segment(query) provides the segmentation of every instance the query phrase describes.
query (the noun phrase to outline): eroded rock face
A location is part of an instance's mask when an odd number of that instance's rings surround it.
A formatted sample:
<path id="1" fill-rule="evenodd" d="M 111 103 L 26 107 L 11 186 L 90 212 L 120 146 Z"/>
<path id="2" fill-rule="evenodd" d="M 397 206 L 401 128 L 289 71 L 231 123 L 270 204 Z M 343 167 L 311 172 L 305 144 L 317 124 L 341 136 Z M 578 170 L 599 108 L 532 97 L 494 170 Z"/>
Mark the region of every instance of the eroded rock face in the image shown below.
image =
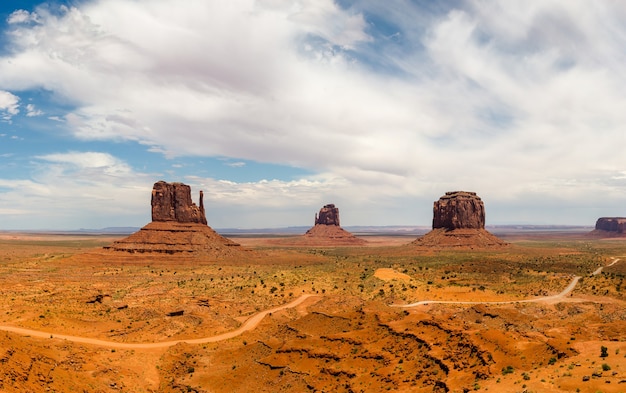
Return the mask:
<path id="1" fill-rule="evenodd" d="M 473 192 L 456 191 L 447 193 L 434 203 L 433 214 L 433 229 L 410 244 L 420 247 L 435 248 L 459 248 L 463 249 L 504 247 L 509 245 L 485 229 L 485 210 L 483 201 Z"/>
<path id="2" fill-rule="evenodd" d="M 192 203 L 190 186 L 180 183 L 168 183 L 164 181 L 159 181 L 153 185 L 151 204 L 152 206 L 152 222 L 163 222 L 172 221 L 180 223 L 196 223 L 207 224 L 203 202 L 203 192 L 200 190 L 199 203 L 199 207 Z"/>
<path id="3" fill-rule="evenodd" d="M 485 223 L 485 209 L 482 200 L 473 192 L 456 191 L 447 193 L 434 203 L 433 212 L 433 229 L 444 228 L 448 230 L 463 229 L 484 229 Z"/>
<path id="4" fill-rule="evenodd" d="M 616 232 L 614 233 L 622 234 L 626 233 L 626 217 L 602 217 L 597 220 L 595 227 L 596 230 L 611 232 Z"/>
<path id="5" fill-rule="evenodd" d="M 328 204 L 321 208 L 319 214 L 315 214 L 315 223 L 313 227 L 308 230 L 302 237 L 294 240 L 292 238 L 289 242 L 294 244 L 327 246 L 338 245 L 362 245 L 367 243 L 365 240 L 358 238 L 349 232 L 340 227 L 339 210 L 334 204 Z"/>
<path id="6" fill-rule="evenodd" d="M 339 213 L 339 209 L 333 204 L 328 204 L 323 207 L 317 215 L 316 213 L 315 221 L 315 225 L 325 225 L 340 226 Z"/>
<path id="7" fill-rule="evenodd" d="M 199 206 L 195 205 L 191 199 L 190 187 L 182 183 L 168 183 L 160 180 L 153 187 L 151 200 L 152 212 L 152 221 L 138 231 L 123 239 L 117 240 L 111 245 L 103 248 L 112 252 L 134 254 L 140 253 L 200 255 L 204 258 L 208 257 L 218 259 L 241 257 L 244 252 L 249 256 L 246 250 L 241 250 L 238 244 L 220 235 L 207 225 L 203 200 L 203 194 L 200 190 Z"/>

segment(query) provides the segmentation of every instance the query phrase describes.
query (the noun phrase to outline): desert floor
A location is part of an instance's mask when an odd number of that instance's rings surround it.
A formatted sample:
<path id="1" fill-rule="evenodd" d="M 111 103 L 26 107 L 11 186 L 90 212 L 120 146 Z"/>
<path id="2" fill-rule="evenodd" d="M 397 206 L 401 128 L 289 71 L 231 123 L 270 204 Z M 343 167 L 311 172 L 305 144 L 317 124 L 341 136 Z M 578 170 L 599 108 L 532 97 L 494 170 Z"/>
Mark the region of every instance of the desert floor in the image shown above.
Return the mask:
<path id="1" fill-rule="evenodd" d="M 366 235 L 367 247 L 301 247 L 277 245 L 276 237 L 238 237 L 233 239 L 252 251 L 246 257 L 220 260 L 179 255 L 117 254 L 101 249 L 118 238 L 109 236 L 27 234 L 0 232 L 0 392 L 249 392 L 378 392 L 383 391 L 428 392 L 492 391 L 497 392 L 626 392 L 626 239 L 596 239 L 577 234 L 506 234 L 509 246 L 492 250 L 464 249 L 420 249 L 409 244 L 415 237 Z"/>

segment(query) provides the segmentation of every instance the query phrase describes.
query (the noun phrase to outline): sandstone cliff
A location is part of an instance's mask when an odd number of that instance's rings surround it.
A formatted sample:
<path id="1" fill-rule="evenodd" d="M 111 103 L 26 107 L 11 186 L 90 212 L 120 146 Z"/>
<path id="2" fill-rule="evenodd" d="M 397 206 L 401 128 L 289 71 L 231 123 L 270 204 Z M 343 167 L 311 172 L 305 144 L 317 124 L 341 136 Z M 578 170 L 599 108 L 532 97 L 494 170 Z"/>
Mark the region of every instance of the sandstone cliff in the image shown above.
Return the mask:
<path id="1" fill-rule="evenodd" d="M 182 223 L 196 223 L 207 224 L 203 202 L 203 192 L 200 190 L 199 203 L 199 207 L 192 202 L 190 186 L 180 183 L 168 183 L 163 181 L 159 181 L 153 185 L 151 202 L 152 210 L 152 221 L 172 221 Z"/>
<path id="2" fill-rule="evenodd" d="M 170 183 L 159 181 L 153 185 L 151 202 L 152 212 L 152 222 L 144 226 L 137 232 L 123 239 L 117 241 L 105 248 L 112 251 L 131 253 L 192 254 L 207 255 L 220 258 L 239 255 L 239 244 L 221 236 L 208 226 L 205 214 L 202 191 L 200 191 L 199 207 L 191 201 L 191 187 L 182 183 Z"/>
<path id="3" fill-rule="evenodd" d="M 368 242 L 358 237 L 340 227 L 339 210 L 334 204 L 327 204 L 320 209 L 319 213 L 315 215 L 315 224 L 302 236 L 295 237 L 277 240 L 271 243 L 277 244 L 295 246 L 340 246 L 363 245 Z"/>
<path id="4" fill-rule="evenodd" d="M 590 233 L 592 236 L 603 237 L 626 237 L 626 217 L 601 217 L 596 222 L 595 229 Z"/>
<path id="5" fill-rule="evenodd" d="M 621 234 L 622 233 L 626 233 L 626 218 L 622 217 L 601 217 L 596 222 L 595 229 L 609 232 L 613 232 Z"/>
<path id="6" fill-rule="evenodd" d="M 447 193 L 434 203 L 433 212 L 433 230 L 410 244 L 422 247 L 452 247 L 471 248 L 500 247 L 508 244 L 484 229 L 485 223 L 485 209 L 483 201 L 473 192 L 456 191 Z"/>
<path id="7" fill-rule="evenodd" d="M 329 204 L 324 206 L 316 216 L 314 225 L 327 225 L 340 226 L 339 215 L 339 209 L 333 204 Z"/>
<path id="8" fill-rule="evenodd" d="M 482 200 L 473 192 L 453 191 L 455 192 L 448 192 L 434 203 L 433 212 L 433 229 L 444 228 L 449 230 L 460 229 L 483 229 L 485 225 L 485 209 Z"/>

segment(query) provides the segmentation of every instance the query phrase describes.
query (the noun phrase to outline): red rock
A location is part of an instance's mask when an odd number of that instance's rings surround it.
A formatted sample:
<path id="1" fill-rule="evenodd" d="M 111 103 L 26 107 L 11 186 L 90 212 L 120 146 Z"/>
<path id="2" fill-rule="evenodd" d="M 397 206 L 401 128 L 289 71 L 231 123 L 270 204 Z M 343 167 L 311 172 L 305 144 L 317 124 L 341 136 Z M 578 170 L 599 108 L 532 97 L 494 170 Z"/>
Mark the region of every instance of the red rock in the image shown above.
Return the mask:
<path id="1" fill-rule="evenodd" d="M 595 229 L 589 235 L 600 237 L 626 237 L 626 217 L 601 217 L 596 222 Z"/>
<path id="2" fill-rule="evenodd" d="M 340 227 L 339 214 L 339 209 L 333 204 L 328 204 L 323 206 L 319 213 L 315 215 L 315 225 L 311 228 L 302 236 L 293 237 L 272 241 L 273 244 L 287 245 L 292 246 L 340 246 L 363 245 L 368 242 L 358 237 Z"/>
<path id="3" fill-rule="evenodd" d="M 333 204 L 328 204 L 323 207 L 317 215 L 316 213 L 315 221 L 314 225 L 329 225 L 340 226 L 339 213 L 339 209 Z"/>
<path id="4" fill-rule="evenodd" d="M 238 244 L 229 239 L 222 237 L 207 225 L 203 201 L 203 192 L 200 191 L 199 207 L 191 201 L 191 191 L 189 186 L 182 183 L 167 183 L 162 180 L 154 184 L 151 200 L 152 212 L 152 222 L 144 226 L 138 231 L 123 239 L 117 241 L 104 248 L 111 251 L 129 253 L 184 254 L 194 254 L 220 258 L 237 256 L 242 253 L 241 249 Z"/>
<path id="5" fill-rule="evenodd" d="M 207 224 L 203 202 L 203 192 L 200 190 L 199 203 L 199 207 L 192 202 L 190 186 L 180 183 L 168 183 L 163 181 L 159 181 L 153 185 L 151 202 L 152 208 L 152 221 L 173 221 L 181 223 L 196 223 Z"/>
<path id="6" fill-rule="evenodd" d="M 622 217 L 601 217 L 596 222 L 595 229 L 610 232 L 614 232 L 619 234 L 626 233 L 626 218 Z"/>
<path id="7" fill-rule="evenodd" d="M 434 203 L 433 212 L 433 229 L 444 228 L 449 230 L 460 229 L 484 229 L 485 223 L 485 209 L 482 200 L 473 192 L 456 191 L 447 193 Z"/>
<path id="8" fill-rule="evenodd" d="M 473 192 L 456 191 L 447 193 L 434 203 L 433 212 L 433 230 L 410 244 L 416 246 L 434 248 L 440 247 L 445 248 L 453 247 L 468 248 L 500 247 L 508 244 L 484 229 L 485 223 L 485 210 L 483 201 Z"/>

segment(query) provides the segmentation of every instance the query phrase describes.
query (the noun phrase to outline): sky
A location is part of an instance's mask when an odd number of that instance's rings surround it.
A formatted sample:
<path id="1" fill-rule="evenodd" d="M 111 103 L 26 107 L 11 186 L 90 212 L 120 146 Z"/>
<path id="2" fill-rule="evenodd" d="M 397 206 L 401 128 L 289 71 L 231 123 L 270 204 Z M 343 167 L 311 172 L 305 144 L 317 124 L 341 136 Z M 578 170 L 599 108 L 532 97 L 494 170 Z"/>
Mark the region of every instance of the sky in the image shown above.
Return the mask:
<path id="1" fill-rule="evenodd" d="M 449 1 L 409 0 L 238 0 L 234 1 L 178 0 L 72 0 L 47 2 L 27 1 L 0 3 L 0 229 L 65 229 L 141 226 L 149 222 L 151 185 L 160 180 L 190 184 L 194 201 L 203 189 L 209 225 L 216 228 L 265 228 L 313 225 L 314 215 L 324 204 L 333 203 L 340 209 L 342 225 L 431 225 L 433 202 L 448 191 L 475 191 L 485 203 L 487 225 L 518 224 L 593 225 L 598 217 L 626 215 L 626 2 L 573 0 Z"/>

